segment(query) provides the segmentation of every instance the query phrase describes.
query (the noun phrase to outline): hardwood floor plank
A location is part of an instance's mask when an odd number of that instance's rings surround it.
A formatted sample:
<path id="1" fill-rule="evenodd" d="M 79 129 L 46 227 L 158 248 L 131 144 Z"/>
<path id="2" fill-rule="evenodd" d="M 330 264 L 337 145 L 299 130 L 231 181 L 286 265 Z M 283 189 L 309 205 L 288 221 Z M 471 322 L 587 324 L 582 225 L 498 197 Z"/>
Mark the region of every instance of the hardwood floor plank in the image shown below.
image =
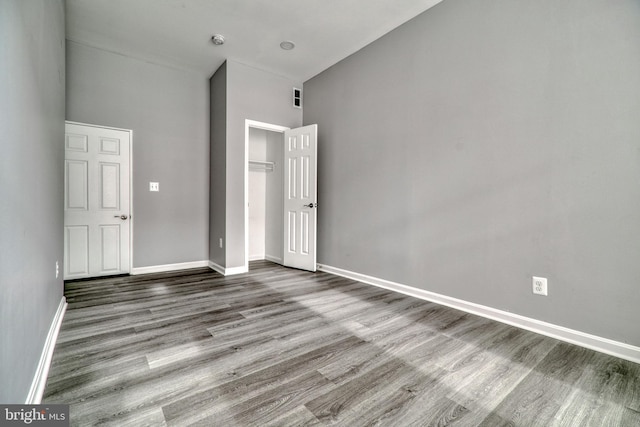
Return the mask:
<path id="1" fill-rule="evenodd" d="M 226 277 L 207 269 L 102 278 L 64 283 L 69 305 L 56 344 L 43 403 L 69 403 L 73 426 L 173 425 L 268 426 L 369 425 L 398 426 L 461 425 L 571 426 L 576 419 L 580 426 L 640 425 L 640 366 L 483 318 L 322 272 L 310 273 L 260 261 L 251 263 L 250 273 Z"/>
<path id="2" fill-rule="evenodd" d="M 308 427 L 318 427 L 323 425 L 304 405 L 300 405 L 290 411 L 284 413 L 264 422 L 261 426 L 266 427 L 280 427 L 285 426 Z M 252 422 L 248 425 L 254 424 Z"/>
<path id="3" fill-rule="evenodd" d="M 340 384 L 347 381 L 363 372 L 366 372 L 372 368 L 391 359 L 398 359 L 401 355 L 410 353 L 412 349 L 426 342 L 435 335 L 426 334 L 422 336 L 411 334 L 398 334 L 393 341 L 388 339 L 382 342 L 370 341 L 366 344 L 358 348 L 351 351 L 342 358 L 319 369 L 319 372 L 336 384 Z"/>
<path id="4" fill-rule="evenodd" d="M 349 411 L 355 406 L 367 398 L 368 394 L 375 389 L 383 386 L 393 378 L 397 376 L 404 376 L 412 373 L 411 368 L 403 362 L 397 359 L 390 359 L 363 374 L 343 383 L 334 390 L 319 397 L 309 401 L 305 405 L 321 422 L 330 423 L 340 422 L 344 412 Z"/>
<path id="5" fill-rule="evenodd" d="M 416 403 L 416 396 L 428 396 L 431 401 L 433 393 L 441 393 L 444 389 L 439 381 L 446 372 L 435 365 L 418 370 L 407 365 L 404 373 L 394 376 L 385 382 L 383 386 L 369 388 L 363 391 L 366 395 L 351 407 L 343 411 L 339 418 L 335 420 L 335 424 L 348 426 L 391 425 L 408 425 L 398 423 L 403 414 L 410 414 L 419 408 L 420 416 L 424 416 L 422 410 Z"/>
<path id="6" fill-rule="evenodd" d="M 101 363 L 109 363 L 114 360 L 130 360 L 149 353 L 167 347 L 167 341 L 173 346 L 178 346 L 187 343 L 197 343 L 203 340 L 211 340 L 211 335 L 205 330 L 188 329 L 168 335 L 154 335 L 153 331 L 140 334 L 131 329 L 127 329 L 84 339 L 70 341 L 56 348 L 52 362 L 52 370 L 49 376 L 54 376 L 59 373 L 64 374 L 70 370 L 75 370 L 83 368 L 90 369 L 99 367 Z"/>
<path id="7" fill-rule="evenodd" d="M 459 425 L 463 422 L 468 421 L 475 423 L 475 416 L 465 407 L 456 402 L 451 400 L 446 397 L 442 397 L 433 404 L 434 409 L 429 411 L 425 416 L 415 421 L 428 426 L 447 426 L 455 424 Z"/>
<path id="8" fill-rule="evenodd" d="M 532 370 L 534 366 L 546 357 L 546 356 L 557 343 L 544 337 L 536 336 L 529 342 L 522 343 L 522 349 L 513 349 L 511 358 L 505 357 L 496 358 L 493 351 L 483 350 L 484 356 L 480 355 L 475 360 L 482 363 L 468 363 L 458 364 L 448 371 L 448 375 L 443 379 L 443 383 L 449 386 L 452 391 L 446 397 L 473 411 L 476 417 L 488 416 L 491 408 L 497 407 Z"/>
<path id="9" fill-rule="evenodd" d="M 161 409 L 157 407 L 152 407 L 148 408 L 142 408 L 133 412 L 122 414 L 114 414 L 97 420 L 91 415 L 82 419 L 74 417 L 74 425 L 100 426 L 103 427 L 162 427 L 167 425 Z"/>
<path id="10" fill-rule="evenodd" d="M 59 375 L 55 377 L 51 377 L 48 382 L 48 386 L 53 389 L 58 390 L 58 394 L 49 394 L 49 397 L 57 401 L 68 402 L 85 400 L 105 389 L 109 389 L 115 385 L 133 378 L 137 378 L 141 373 L 144 375 L 150 370 L 145 357 L 139 357 L 135 359 L 122 361 L 112 361 L 108 364 L 104 364 L 99 367 L 93 366 L 91 370 L 85 369 L 69 372 L 65 375 Z"/>
<path id="11" fill-rule="evenodd" d="M 549 353 L 519 384 L 496 408 L 483 422 L 481 426 L 490 426 L 506 420 L 517 425 L 521 424 L 527 420 L 535 420 L 536 425 L 550 425 L 563 403 L 571 393 L 572 387 L 595 354 L 593 351 L 563 343 L 559 343 Z"/>
<path id="12" fill-rule="evenodd" d="M 402 405 L 393 412 L 389 412 L 388 416 L 381 419 L 382 425 L 395 426 L 438 426 L 459 425 L 476 426 L 479 422 L 474 414 L 458 403 L 446 397 L 446 388 L 436 380 L 429 389 L 419 389 L 412 393 L 412 398 L 409 404 Z"/>
<path id="13" fill-rule="evenodd" d="M 371 310 L 354 317 L 354 320 L 371 329 L 380 330 L 390 329 L 401 330 L 421 322 L 415 320 L 416 315 L 425 311 L 434 305 L 434 304 L 419 300 L 410 299 L 406 301 L 399 301 L 395 299 L 390 303 L 378 305 L 375 310 Z"/>
<path id="14" fill-rule="evenodd" d="M 570 394 L 556 415 L 553 425 L 562 426 L 568 425 L 569 420 L 582 425 L 591 425 L 595 426 L 614 425 L 624 426 L 629 425 L 640 425 L 640 413 L 627 407 L 628 397 L 633 394 L 633 383 L 637 381 L 639 366 L 632 363 L 620 360 L 611 356 L 596 354 L 589 366 L 585 368 Z"/>
<path id="15" fill-rule="evenodd" d="M 208 411 L 216 411 L 220 410 L 216 405 L 222 399 L 226 402 L 232 402 L 236 403 L 243 399 L 251 398 L 258 393 L 262 393 L 280 385 L 284 379 L 303 375 L 335 359 L 340 353 L 364 343 L 355 337 L 347 337 L 328 345 L 321 346 L 311 351 L 293 357 L 278 361 L 260 369 L 243 375 L 244 368 L 240 367 L 232 372 L 235 378 L 217 387 L 212 387 L 201 392 L 162 407 L 167 421 L 171 421 L 182 416 L 185 412 L 185 408 L 191 408 L 195 412 L 206 415 Z"/>
<path id="16" fill-rule="evenodd" d="M 314 370 L 299 377 L 290 380 L 272 389 L 234 405 L 223 411 L 203 420 L 208 421 L 210 425 L 221 420 L 233 420 L 234 424 L 243 426 L 252 425 L 261 426 L 282 413 L 288 413 L 299 406 L 301 402 L 307 401 L 332 390 L 335 386 Z M 228 413 L 228 418 L 224 416 Z"/>

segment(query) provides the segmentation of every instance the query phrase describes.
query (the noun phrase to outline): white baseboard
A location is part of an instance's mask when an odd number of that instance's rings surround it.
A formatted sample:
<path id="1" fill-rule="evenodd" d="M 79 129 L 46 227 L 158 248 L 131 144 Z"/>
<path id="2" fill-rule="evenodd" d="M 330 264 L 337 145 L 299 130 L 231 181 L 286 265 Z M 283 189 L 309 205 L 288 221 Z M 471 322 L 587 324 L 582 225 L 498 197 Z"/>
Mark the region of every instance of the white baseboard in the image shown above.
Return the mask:
<path id="1" fill-rule="evenodd" d="M 209 261 L 200 261 L 180 263 L 160 265 L 143 267 L 136 267 L 131 269 L 131 275 L 135 275 L 153 273 L 181 270 L 196 268 L 209 267 Z"/>
<path id="2" fill-rule="evenodd" d="M 63 296 L 53 319 L 47 336 L 34 378 L 33 379 L 25 404 L 30 405 L 36 405 L 41 403 L 54 350 L 58 335 L 67 306 L 66 298 Z"/>
<path id="3" fill-rule="evenodd" d="M 318 269 L 330 273 L 397 292 L 450 307 L 504 323 L 580 346 L 627 360 L 640 364 L 640 347 L 635 346 L 556 325 L 512 313 L 435 293 L 382 279 L 326 265 L 318 265 Z"/>
<path id="4" fill-rule="evenodd" d="M 248 268 L 243 266 L 239 267 L 235 267 L 227 268 L 223 267 L 216 263 L 212 261 L 208 261 L 208 266 L 213 270 L 225 276 L 240 274 L 248 272 Z"/>
<path id="5" fill-rule="evenodd" d="M 239 266 L 241 267 L 237 267 L 225 268 L 225 276 L 232 275 L 247 273 L 248 271 L 248 267 L 244 266 Z"/>
<path id="6" fill-rule="evenodd" d="M 208 264 L 209 268 L 223 275 L 225 275 L 225 268 L 216 263 L 212 261 L 208 261 Z"/>
<path id="7" fill-rule="evenodd" d="M 283 264 L 283 260 L 281 257 L 277 257 L 269 255 L 265 255 L 265 260 L 280 264 Z"/>
<path id="8" fill-rule="evenodd" d="M 280 264 L 284 263 L 283 262 L 282 258 L 266 254 L 262 255 L 257 255 L 249 256 L 249 261 L 257 261 L 264 260 Z"/>

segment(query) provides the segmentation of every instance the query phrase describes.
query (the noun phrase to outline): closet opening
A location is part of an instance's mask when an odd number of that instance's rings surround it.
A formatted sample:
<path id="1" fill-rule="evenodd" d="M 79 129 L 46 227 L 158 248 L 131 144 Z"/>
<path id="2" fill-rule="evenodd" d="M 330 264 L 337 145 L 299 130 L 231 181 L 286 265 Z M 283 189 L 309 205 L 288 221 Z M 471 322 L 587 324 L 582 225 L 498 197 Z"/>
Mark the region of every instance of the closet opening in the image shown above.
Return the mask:
<path id="1" fill-rule="evenodd" d="M 284 237 L 284 179 L 282 162 L 284 158 L 284 130 L 271 130 L 260 127 L 248 126 L 247 164 L 248 176 L 247 204 L 248 208 L 247 241 L 247 261 L 266 260 L 281 264 L 283 263 Z"/>

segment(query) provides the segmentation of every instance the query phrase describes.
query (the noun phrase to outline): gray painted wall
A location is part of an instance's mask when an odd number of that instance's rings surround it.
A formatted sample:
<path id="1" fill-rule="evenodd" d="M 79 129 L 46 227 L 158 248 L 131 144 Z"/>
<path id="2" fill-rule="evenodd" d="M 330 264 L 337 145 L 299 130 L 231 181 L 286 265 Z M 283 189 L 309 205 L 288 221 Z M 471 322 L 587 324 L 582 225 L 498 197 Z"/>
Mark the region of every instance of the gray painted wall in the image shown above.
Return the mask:
<path id="1" fill-rule="evenodd" d="M 640 345 L 640 107 L 640 2 L 629 0 L 610 2 L 587 0 L 576 2 L 447 0 L 305 83 L 304 123 L 319 123 L 319 183 L 318 262 L 454 297 L 635 345 Z M 533 296 L 531 289 L 532 274 L 549 278 L 549 297 Z"/>
<path id="2" fill-rule="evenodd" d="M 265 259 L 266 216 L 267 188 L 267 176 L 273 173 L 262 170 L 255 170 L 249 166 L 248 196 L 249 242 L 249 259 Z M 249 128 L 249 135 L 248 160 L 267 162 L 267 132 L 261 129 Z"/>
<path id="3" fill-rule="evenodd" d="M 266 131 L 267 145 L 267 159 L 275 163 L 273 172 L 268 173 L 266 179 L 266 190 L 267 198 L 266 202 L 265 219 L 266 226 L 265 233 L 265 256 L 282 260 L 284 251 L 284 166 L 283 162 L 284 156 L 284 137 L 283 133 Z"/>
<path id="4" fill-rule="evenodd" d="M 196 73 L 147 62 L 68 41 L 67 46 L 67 120 L 128 129 L 133 129 L 133 266 L 138 267 L 207 260 L 209 256 L 209 137 L 208 133 L 209 95 L 207 78 Z M 149 181 L 160 182 L 160 192 L 149 192 Z"/>
<path id="5" fill-rule="evenodd" d="M 210 203 L 209 210 L 210 214 L 209 225 L 209 260 L 221 266 L 225 266 L 225 251 L 224 247 L 226 216 L 226 150 L 227 80 L 226 61 L 214 74 L 210 80 L 210 183 Z M 219 238 L 223 238 L 223 247 L 220 249 Z"/>
<path id="6" fill-rule="evenodd" d="M 292 87 L 300 87 L 301 82 L 296 82 L 274 74 L 231 61 L 227 61 L 227 121 L 226 164 L 226 268 L 243 267 L 245 260 L 244 218 L 246 206 L 244 202 L 245 136 L 245 120 L 248 119 L 292 128 L 302 126 L 302 110 L 292 107 Z"/>
<path id="7" fill-rule="evenodd" d="M 0 201 L 0 315 L 0 403 L 25 403 L 50 326 L 63 295 L 62 276 L 55 278 L 55 264 L 58 260 L 62 268 L 63 256 L 63 195 L 65 84 L 65 51 L 64 2 L 48 0 L 3 0 L 0 6 L 0 113 Z"/>

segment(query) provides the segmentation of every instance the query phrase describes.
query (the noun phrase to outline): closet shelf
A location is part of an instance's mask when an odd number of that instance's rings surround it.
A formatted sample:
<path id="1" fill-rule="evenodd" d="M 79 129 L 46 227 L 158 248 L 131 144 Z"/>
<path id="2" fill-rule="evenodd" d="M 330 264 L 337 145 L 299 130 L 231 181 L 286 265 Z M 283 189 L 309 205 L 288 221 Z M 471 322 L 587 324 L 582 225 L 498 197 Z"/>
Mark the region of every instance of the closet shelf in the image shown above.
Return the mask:
<path id="1" fill-rule="evenodd" d="M 274 162 L 262 161 L 257 161 L 249 160 L 249 170 L 254 171 L 263 171 L 270 172 L 274 171 L 275 164 Z"/>

